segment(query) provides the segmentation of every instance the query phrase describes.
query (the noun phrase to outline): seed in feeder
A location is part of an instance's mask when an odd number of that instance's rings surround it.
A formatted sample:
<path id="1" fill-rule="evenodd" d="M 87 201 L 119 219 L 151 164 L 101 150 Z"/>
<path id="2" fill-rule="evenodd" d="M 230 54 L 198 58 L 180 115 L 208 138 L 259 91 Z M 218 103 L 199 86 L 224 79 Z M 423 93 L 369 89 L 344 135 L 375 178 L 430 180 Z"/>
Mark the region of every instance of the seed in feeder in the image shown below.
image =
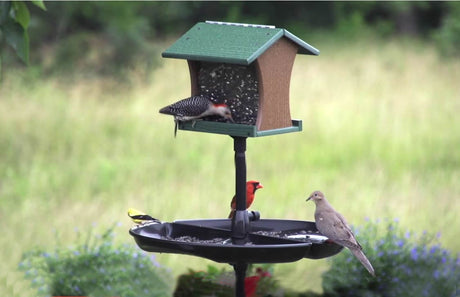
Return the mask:
<path id="1" fill-rule="evenodd" d="M 244 66 L 221 63 L 202 62 L 198 75 L 198 84 L 202 95 L 212 96 L 217 99 L 218 103 L 224 103 L 228 105 L 232 111 L 232 117 L 236 123 L 255 125 L 258 106 L 259 99 L 258 86 L 258 82 L 256 78 L 254 66 Z M 252 112 L 244 112 L 247 107 Z"/>
<path id="2" fill-rule="evenodd" d="M 225 240 L 222 238 L 203 239 L 200 239 L 196 237 L 190 236 L 180 236 L 182 237 L 177 237 L 173 239 L 176 241 L 192 243 L 211 244 L 223 244 Z"/>

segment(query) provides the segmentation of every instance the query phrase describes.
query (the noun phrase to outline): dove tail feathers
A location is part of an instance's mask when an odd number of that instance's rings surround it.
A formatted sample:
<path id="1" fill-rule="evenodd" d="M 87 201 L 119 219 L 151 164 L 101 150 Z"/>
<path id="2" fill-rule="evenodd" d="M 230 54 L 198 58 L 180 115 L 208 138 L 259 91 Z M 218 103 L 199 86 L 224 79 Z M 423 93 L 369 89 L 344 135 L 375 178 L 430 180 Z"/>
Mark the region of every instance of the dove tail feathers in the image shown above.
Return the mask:
<path id="1" fill-rule="evenodd" d="M 350 250 L 353 254 L 362 264 L 368 271 L 371 275 L 375 277 L 375 272 L 370 262 L 364 254 L 361 249 L 355 248 L 351 248 Z"/>

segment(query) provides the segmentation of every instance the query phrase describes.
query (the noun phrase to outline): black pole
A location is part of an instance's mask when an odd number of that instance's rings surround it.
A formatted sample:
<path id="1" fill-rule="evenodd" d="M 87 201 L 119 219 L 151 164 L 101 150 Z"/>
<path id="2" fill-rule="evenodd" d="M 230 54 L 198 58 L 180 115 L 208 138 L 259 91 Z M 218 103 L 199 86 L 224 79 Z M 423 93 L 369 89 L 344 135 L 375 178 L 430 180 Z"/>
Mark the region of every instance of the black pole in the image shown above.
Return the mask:
<path id="1" fill-rule="evenodd" d="M 235 161 L 236 196 L 236 209 L 235 214 L 232 220 L 232 242 L 235 244 L 245 244 L 247 239 L 248 230 L 249 224 L 249 219 L 248 214 L 246 210 L 246 162 L 245 158 L 246 144 L 246 137 L 233 137 L 234 141 Z"/>
<path id="2" fill-rule="evenodd" d="M 245 278 L 246 272 L 248 265 L 247 263 L 238 263 L 233 265 L 234 267 L 235 274 L 236 278 L 235 289 L 235 296 L 238 297 L 245 297 Z"/>
<path id="3" fill-rule="evenodd" d="M 236 206 L 236 210 L 232 220 L 231 237 L 232 235 L 232 243 L 236 245 L 244 245 L 247 241 L 247 237 L 249 230 L 249 217 L 246 208 L 246 161 L 245 157 L 246 145 L 246 137 L 233 137 L 234 141 L 235 161 Z M 244 284 L 248 264 L 243 262 L 234 263 L 235 278 L 236 276 L 235 285 L 235 297 L 245 297 L 245 282 Z"/>

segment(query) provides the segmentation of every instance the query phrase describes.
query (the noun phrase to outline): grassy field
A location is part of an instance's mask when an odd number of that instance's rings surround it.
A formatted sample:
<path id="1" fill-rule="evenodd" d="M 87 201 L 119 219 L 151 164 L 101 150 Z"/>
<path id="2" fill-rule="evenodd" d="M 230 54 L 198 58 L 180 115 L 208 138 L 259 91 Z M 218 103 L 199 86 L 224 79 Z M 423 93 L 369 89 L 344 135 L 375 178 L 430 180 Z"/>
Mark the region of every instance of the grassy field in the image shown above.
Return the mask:
<path id="1" fill-rule="evenodd" d="M 172 118 L 157 113 L 160 107 L 189 95 L 190 87 L 186 61 L 165 59 L 146 85 L 140 78 L 128 87 L 99 79 L 64 80 L 28 77 L 19 71 L 7 69 L 0 90 L 0 260 L 0 296 L 35 296 L 17 266 L 23 252 L 38 246 L 52 248 L 56 245 L 55 232 L 59 233 L 63 246 L 74 244 L 77 230 L 106 229 L 114 222 L 119 222 L 117 241 L 135 244 L 127 232 L 131 224 L 126 215 L 127 207 L 142 209 L 163 220 L 225 217 L 228 213 L 230 199 L 234 193 L 233 140 L 228 136 L 181 132 L 174 140 Z M 312 43 L 322 51 L 320 57 L 298 56 L 292 73 L 291 92 L 291 113 L 293 118 L 303 120 L 304 132 L 248 140 L 247 164 L 248 178 L 260 180 L 265 187 L 258 194 L 252 209 L 258 209 L 264 218 L 277 218 L 313 220 L 314 204 L 305 204 L 305 199 L 312 190 L 322 190 L 333 204 L 354 225 L 361 225 L 366 218 L 398 218 L 404 227 L 415 232 L 441 232 L 441 244 L 455 253 L 460 252 L 458 233 L 460 206 L 460 60 L 442 61 L 429 44 L 400 40 L 382 42 L 364 40 L 352 44 Z M 325 260 L 303 260 L 295 263 L 276 265 L 275 272 L 284 285 L 300 290 L 321 290 L 320 276 L 329 263 Z M 178 255 L 158 255 L 158 260 L 177 275 L 189 268 L 200 269 L 213 262 L 197 258 Z"/>

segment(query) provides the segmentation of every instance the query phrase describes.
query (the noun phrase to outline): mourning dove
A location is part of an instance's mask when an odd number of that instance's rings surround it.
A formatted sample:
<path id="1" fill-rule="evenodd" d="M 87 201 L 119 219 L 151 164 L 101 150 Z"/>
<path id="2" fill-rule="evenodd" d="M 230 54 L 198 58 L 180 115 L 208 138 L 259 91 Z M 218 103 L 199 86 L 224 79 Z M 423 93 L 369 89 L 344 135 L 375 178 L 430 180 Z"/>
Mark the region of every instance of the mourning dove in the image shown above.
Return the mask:
<path id="1" fill-rule="evenodd" d="M 323 193 L 319 191 L 315 191 L 310 195 L 306 201 L 312 200 L 316 203 L 315 218 L 317 230 L 332 241 L 349 249 L 352 253 L 362 264 L 369 272 L 373 276 L 375 277 L 375 273 L 371 264 L 363 252 L 361 246 L 356 239 L 351 229 L 348 225 L 344 217 L 331 206 L 326 199 Z"/>

